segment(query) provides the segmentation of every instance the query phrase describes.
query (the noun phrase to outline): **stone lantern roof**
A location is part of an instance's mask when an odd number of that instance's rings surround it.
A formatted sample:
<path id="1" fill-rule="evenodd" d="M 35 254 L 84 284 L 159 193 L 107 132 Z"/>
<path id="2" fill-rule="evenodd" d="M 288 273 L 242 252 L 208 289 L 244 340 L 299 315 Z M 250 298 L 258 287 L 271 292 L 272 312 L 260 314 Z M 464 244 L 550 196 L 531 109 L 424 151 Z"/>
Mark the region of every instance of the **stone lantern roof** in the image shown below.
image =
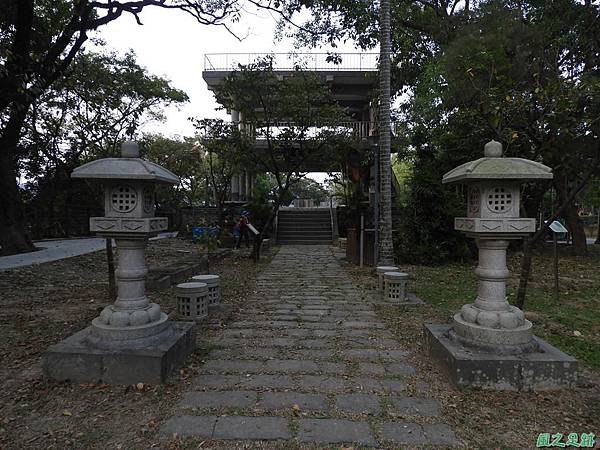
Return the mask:
<path id="1" fill-rule="evenodd" d="M 552 169 L 542 164 L 528 159 L 518 158 L 506 158 L 502 157 L 502 144 L 495 141 L 490 141 L 485 145 L 484 152 L 484 157 L 461 165 L 451 170 L 444 175 L 442 180 L 443 184 L 462 181 L 465 182 L 481 180 L 518 180 L 541 179 L 553 179 Z"/>
<path id="2" fill-rule="evenodd" d="M 75 178 L 104 179 L 118 180 L 122 179 L 131 180 L 145 180 L 159 183 L 178 184 L 180 180 L 175 174 L 155 163 L 140 158 L 138 145 L 135 142 L 129 141 L 122 144 L 121 158 L 106 158 L 92 161 L 81 166 L 75 169 L 71 176 Z"/>

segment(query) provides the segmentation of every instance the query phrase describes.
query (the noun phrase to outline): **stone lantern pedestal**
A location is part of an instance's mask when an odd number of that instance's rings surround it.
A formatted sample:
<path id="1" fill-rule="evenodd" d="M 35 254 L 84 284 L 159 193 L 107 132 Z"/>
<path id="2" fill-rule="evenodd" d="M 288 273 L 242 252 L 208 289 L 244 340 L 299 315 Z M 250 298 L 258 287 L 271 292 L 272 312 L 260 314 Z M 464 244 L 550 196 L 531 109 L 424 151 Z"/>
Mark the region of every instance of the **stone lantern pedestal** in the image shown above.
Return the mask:
<path id="1" fill-rule="evenodd" d="M 485 145 L 485 156 L 456 168 L 444 175 L 443 183 L 461 182 L 468 185 L 468 217 L 455 218 L 455 228 L 475 238 L 479 251 L 479 262 L 475 272 L 478 282 L 477 296 L 473 303 L 464 305 L 453 317 L 452 325 L 425 325 L 425 336 L 430 354 L 444 363 L 456 385 L 498 390 L 546 390 L 570 386 L 576 381 L 577 361 L 549 344 L 533 335 L 532 326 L 520 309 L 507 303 L 506 284 L 509 274 L 506 263 L 506 255 L 510 240 L 520 239 L 535 231 L 535 219 L 520 217 L 520 183 L 526 180 L 552 179 L 551 169 L 536 162 L 519 158 L 502 158 L 502 144 L 493 141 Z"/>
<path id="2" fill-rule="evenodd" d="M 98 235 L 116 240 L 118 259 L 117 268 L 115 273 L 118 292 L 116 301 L 103 309 L 87 328 L 50 347 L 43 355 L 43 368 L 46 375 L 52 379 L 80 382 L 98 382 L 128 384 L 140 382 L 155 384 L 164 382 L 173 369 L 181 364 L 196 345 L 192 322 L 172 322 L 156 303 L 151 303 L 145 292 L 145 282 L 148 271 L 145 260 L 145 251 L 149 237 L 167 229 L 167 218 L 155 217 L 154 187 L 156 183 L 175 184 L 180 180 L 169 171 L 153 163 L 139 158 L 137 144 L 132 142 L 123 143 L 122 158 L 108 158 L 94 161 L 77 168 L 71 175 L 75 178 L 99 179 L 103 182 L 105 194 L 105 216 L 90 218 L 90 229 Z"/>

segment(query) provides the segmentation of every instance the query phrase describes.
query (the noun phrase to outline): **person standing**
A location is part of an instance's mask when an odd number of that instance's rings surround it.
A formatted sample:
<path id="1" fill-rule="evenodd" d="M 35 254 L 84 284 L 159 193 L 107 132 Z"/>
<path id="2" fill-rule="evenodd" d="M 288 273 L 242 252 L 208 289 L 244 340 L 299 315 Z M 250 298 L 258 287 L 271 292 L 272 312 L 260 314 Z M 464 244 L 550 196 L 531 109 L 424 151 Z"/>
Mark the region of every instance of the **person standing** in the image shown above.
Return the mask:
<path id="1" fill-rule="evenodd" d="M 235 248 L 239 249 L 241 245 L 242 239 L 244 239 L 247 248 L 251 247 L 250 246 L 249 239 L 249 235 L 248 222 L 249 224 L 248 215 L 248 211 L 243 211 L 235 227 L 239 232 Z"/>

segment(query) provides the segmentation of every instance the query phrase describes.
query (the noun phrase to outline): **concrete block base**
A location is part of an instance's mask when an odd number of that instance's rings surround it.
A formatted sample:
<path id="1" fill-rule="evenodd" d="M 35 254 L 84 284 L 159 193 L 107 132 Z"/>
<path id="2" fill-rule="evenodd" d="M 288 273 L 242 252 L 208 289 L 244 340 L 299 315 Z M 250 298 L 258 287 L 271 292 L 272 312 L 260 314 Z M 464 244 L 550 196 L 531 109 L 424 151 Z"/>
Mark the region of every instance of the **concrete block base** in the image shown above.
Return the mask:
<path id="1" fill-rule="evenodd" d="M 554 390 L 571 387 L 576 383 L 578 364 L 577 360 L 562 352 L 542 339 L 534 337 L 540 349 L 535 352 L 512 355 L 503 355 L 462 345 L 454 340 L 449 339 L 448 333 L 451 329 L 451 325 L 424 325 L 424 331 L 425 343 L 430 356 L 442 363 L 449 373 L 452 380 L 459 388 L 468 386 L 492 390 L 530 391 Z"/>
<path id="2" fill-rule="evenodd" d="M 89 344 L 86 338 L 91 331 L 91 327 L 84 329 L 65 339 L 59 343 L 50 347 L 43 355 L 43 369 L 46 376 L 54 380 L 84 383 L 133 384 L 140 382 L 151 384 L 159 384 L 165 382 L 170 373 L 176 368 L 182 365 L 185 359 L 193 350 L 195 346 L 195 339 L 194 324 L 189 322 L 171 322 L 172 331 L 164 341 L 157 345 L 150 345 L 144 348 L 111 350 L 99 349 Z"/>

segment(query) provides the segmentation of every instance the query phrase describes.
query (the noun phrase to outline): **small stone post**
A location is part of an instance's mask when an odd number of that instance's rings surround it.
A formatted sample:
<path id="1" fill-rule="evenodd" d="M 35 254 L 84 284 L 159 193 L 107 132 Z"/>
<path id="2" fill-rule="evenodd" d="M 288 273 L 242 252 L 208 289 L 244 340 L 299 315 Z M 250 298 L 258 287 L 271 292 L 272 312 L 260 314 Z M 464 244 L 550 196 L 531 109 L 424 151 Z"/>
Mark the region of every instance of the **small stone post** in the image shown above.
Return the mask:
<path id="1" fill-rule="evenodd" d="M 378 285 L 377 290 L 383 292 L 385 288 L 385 281 L 384 274 L 387 272 L 399 272 L 399 268 L 395 266 L 378 266 L 377 268 L 376 266 L 376 271 L 378 279 Z"/>

